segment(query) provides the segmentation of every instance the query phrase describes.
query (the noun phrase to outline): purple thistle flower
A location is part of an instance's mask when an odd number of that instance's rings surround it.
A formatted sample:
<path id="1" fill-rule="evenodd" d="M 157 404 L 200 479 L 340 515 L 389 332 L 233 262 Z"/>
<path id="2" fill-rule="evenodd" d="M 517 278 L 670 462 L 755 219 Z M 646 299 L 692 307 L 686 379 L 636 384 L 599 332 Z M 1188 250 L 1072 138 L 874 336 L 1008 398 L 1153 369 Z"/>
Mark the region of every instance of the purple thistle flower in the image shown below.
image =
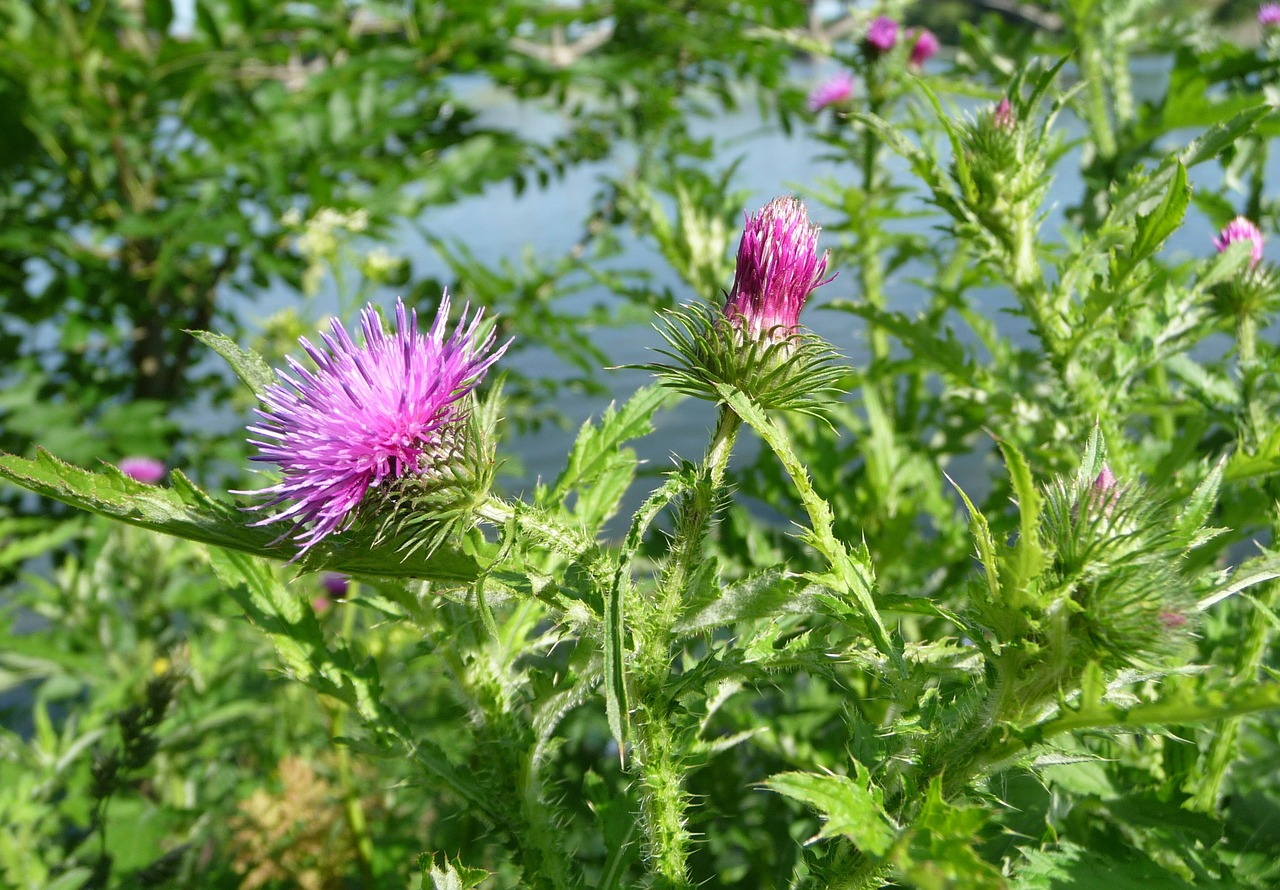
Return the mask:
<path id="1" fill-rule="evenodd" d="M 933 33 L 926 29 L 922 29 L 917 36 L 909 57 L 909 64 L 916 67 L 920 67 L 938 51 L 940 47 L 939 41 Z"/>
<path id="2" fill-rule="evenodd" d="M 277 372 L 286 385 L 273 385 L 262 396 L 264 407 L 257 412 L 264 422 L 248 428 L 260 453 L 251 459 L 279 464 L 284 477 L 280 483 L 255 493 L 271 498 L 253 510 L 291 502 L 286 509 L 255 524 L 289 521 L 293 525 L 281 538 L 292 536 L 301 546 L 299 556 L 324 538 L 349 526 L 365 493 L 391 479 L 432 474 L 441 461 L 450 459 L 451 432 L 465 417 L 465 400 L 509 344 L 494 349 L 495 333 L 479 338 L 482 309 L 468 322 L 465 308 L 451 338 L 444 340 L 450 302 L 446 292 L 429 332 L 419 333 L 417 315 L 397 300 L 395 333 L 387 335 L 372 304 L 362 312 L 363 346 L 357 346 L 336 319 L 329 334 L 322 334 L 323 350 L 301 337 L 300 343 L 318 367 L 314 374 L 289 357 L 290 372 Z"/>
<path id="3" fill-rule="evenodd" d="M 133 479 L 144 484 L 155 485 L 163 479 L 166 469 L 164 463 L 155 458 L 139 456 L 125 457 L 118 463 L 118 467 L 121 472 Z"/>
<path id="4" fill-rule="evenodd" d="M 898 23 L 894 20 L 885 16 L 879 16 L 870 25 L 865 40 L 867 46 L 876 56 L 892 50 L 897 41 Z"/>
<path id="5" fill-rule="evenodd" d="M 1257 17 L 1257 21 L 1264 27 L 1274 27 L 1280 24 L 1280 3 L 1265 3 L 1258 8 Z"/>
<path id="6" fill-rule="evenodd" d="M 808 97 L 807 104 L 810 111 L 815 113 L 830 105 L 848 101 L 852 95 L 854 87 L 854 77 L 849 71 L 841 71 L 834 75 L 811 92 Z"/>
<path id="7" fill-rule="evenodd" d="M 1263 235 L 1256 225 L 1251 221 L 1243 216 L 1236 216 L 1219 234 L 1214 241 L 1215 248 L 1220 253 L 1233 243 L 1246 240 L 1252 242 L 1250 267 L 1256 266 L 1263 258 Z"/>
<path id="8" fill-rule="evenodd" d="M 747 216 L 737 255 L 735 277 L 724 308 L 725 317 L 756 340 L 789 336 L 797 326 L 800 312 L 811 291 L 835 277 L 823 278 L 829 253 L 818 255 L 817 244 L 820 228 L 810 223 L 804 205 L 792 196 L 774 198 L 754 216 Z"/>

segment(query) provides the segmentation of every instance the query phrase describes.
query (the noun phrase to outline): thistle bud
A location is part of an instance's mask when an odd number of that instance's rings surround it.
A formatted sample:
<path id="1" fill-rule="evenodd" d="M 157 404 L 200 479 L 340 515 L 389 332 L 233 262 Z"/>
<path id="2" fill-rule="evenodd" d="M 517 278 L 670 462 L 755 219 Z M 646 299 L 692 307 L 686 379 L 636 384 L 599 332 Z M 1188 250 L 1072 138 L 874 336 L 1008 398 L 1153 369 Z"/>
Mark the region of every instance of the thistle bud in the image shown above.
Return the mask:
<path id="1" fill-rule="evenodd" d="M 871 24 L 864 40 L 864 48 L 868 56 L 876 58 L 892 50 L 897 41 L 898 25 L 896 21 L 885 16 L 879 16 Z"/>
<path id="2" fill-rule="evenodd" d="M 1219 253 L 1223 252 L 1231 245 L 1238 242 L 1247 241 L 1252 243 L 1251 252 L 1250 268 L 1255 267 L 1262 260 L 1264 239 L 1260 230 L 1253 222 L 1243 216 L 1236 216 L 1218 235 L 1214 240 L 1214 246 Z M 1280 5 L 1276 8 L 1280 12 Z"/>
<path id="3" fill-rule="evenodd" d="M 1016 117 L 1008 97 L 1003 97 L 992 112 L 991 121 L 993 127 L 999 130 L 1012 130 L 1016 123 Z"/>
<path id="4" fill-rule="evenodd" d="M 825 251 L 820 257 L 816 248 L 820 228 L 810 223 L 804 204 L 789 196 L 775 198 L 756 214 L 747 218 L 738 252 L 735 277 L 724 308 L 724 315 L 733 325 L 754 340 L 786 338 L 796 330 L 801 309 L 812 292 L 835 276 L 824 278 L 829 254 Z"/>
<path id="5" fill-rule="evenodd" d="M 1257 20 L 1260 25 L 1265 28 L 1273 28 L 1280 25 L 1280 3 L 1265 3 L 1258 8 L 1257 16 Z"/>
<path id="6" fill-rule="evenodd" d="M 910 65 L 917 68 L 922 67 L 926 61 L 936 54 L 940 46 L 939 42 L 934 34 L 926 29 L 922 29 L 917 35 L 910 54 L 909 61 Z"/>

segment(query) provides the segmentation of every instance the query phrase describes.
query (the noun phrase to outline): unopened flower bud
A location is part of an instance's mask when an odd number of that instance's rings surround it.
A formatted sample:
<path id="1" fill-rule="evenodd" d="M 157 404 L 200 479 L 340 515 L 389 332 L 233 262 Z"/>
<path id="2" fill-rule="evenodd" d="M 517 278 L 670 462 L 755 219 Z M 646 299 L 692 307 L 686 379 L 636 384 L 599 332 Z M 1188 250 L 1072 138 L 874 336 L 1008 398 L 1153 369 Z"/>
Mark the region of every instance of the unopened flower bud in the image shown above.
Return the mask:
<path id="1" fill-rule="evenodd" d="M 873 21 L 868 30 L 864 43 L 869 55 L 877 57 L 893 49 L 896 43 L 898 30 L 898 25 L 896 21 L 885 16 L 880 16 Z"/>
<path id="2" fill-rule="evenodd" d="M 909 60 L 909 64 L 915 67 L 920 67 L 938 51 L 940 45 L 935 35 L 927 29 L 923 29 L 919 33 L 912 48 Z"/>
<path id="3" fill-rule="evenodd" d="M 832 279 L 823 277 L 826 271 L 828 254 L 819 255 L 816 249 L 820 228 L 810 223 L 804 205 L 792 196 L 775 198 L 756 214 L 747 218 L 739 248 L 734 281 L 724 309 L 724 317 L 754 340 L 789 336 L 796 328 L 802 307 L 812 291 Z"/>
<path id="4" fill-rule="evenodd" d="M 1252 243 L 1250 266 L 1254 268 L 1263 258 L 1263 235 L 1257 226 L 1251 221 L 1243 216 L 1236 216 L 1219 234 L 1214 241 L 1214 245 L 1219 253 L 1225 251 L 1231 244 L 1242 241 L 1248 241 Z"/>
<path id="5" fill-rule="evenodd" d="M 1013 128 L 1016 122 L 1016 117 L 1008 98 L 1004 96 L 992 112 L 992 123 L 995 128 L 1003 130 L 1009 130 Z"/>

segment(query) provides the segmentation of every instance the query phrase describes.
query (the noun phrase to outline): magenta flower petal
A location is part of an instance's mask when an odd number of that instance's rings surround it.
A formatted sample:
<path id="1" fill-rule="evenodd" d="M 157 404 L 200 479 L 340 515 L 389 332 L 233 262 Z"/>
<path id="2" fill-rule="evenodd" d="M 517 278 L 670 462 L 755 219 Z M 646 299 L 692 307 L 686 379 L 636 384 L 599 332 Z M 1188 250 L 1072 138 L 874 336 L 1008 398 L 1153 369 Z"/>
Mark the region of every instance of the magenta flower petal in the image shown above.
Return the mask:
<path id="1" fill-rule="evenodd" d="M 1258 8 L 1257 17 L 1257 21 L 1264 27 L 1274 27 L 1280 24 L 1280 3 L 1265 3 Z"/>
<path id="2" fill-rule="evenodd" d="M 316 364 L 315 372 L 289 358 L 289 372 L 278 371 L 283 384 L 272 386 L 262 396 L 261 423 L 248 428 L 260 453 L 251 459 L 278 464 L 284 475 L 279 483 L 256 493 L 269 499 L 254 510 L 288 503 L 284 509 L 256 524 L 290 521 L 291 527 L 281 538 L 292 536 L 301 546 L 300 555 L 329 535 L 349 527 L 364 496 L 370 489 L 404 476 L 432 474 L 447 456 L 446 440 L 455 425 L 464 419 L 465 399 L 508 346 L 495 347 L 495 332 L 480 339 L 481 310 L 468 321 L 466 308 L 451 337 L 444 339 L 450 301 L 446 292 L 429 332 L 419 332 L 417 315 L 397 300 L 395 333 L 387 334 L 372 304 L 362 312 L 363 345 L 358 347 L 336 319 L 318 348 L 302 337 L 301 346 Z"/>
<path id="3" fill-rule="evenodd" d="M 867 46 L 877 53 L 885 53 L 892 49 L 897 41 L 898 23 L 894 20 L 885 16 L 880 16 L 873 21 L 869 28 L 865 39 Z"/>
<path id="4" fill-rule="evenodd" d="M 138 456 L 125 457 L 118 463 L 118 467 L 122 473 L 139 482 L 151 485 L 157 484 L 164 478 L 166 471 L 164 463 L 154 458 Z"/>
<path id="5" fill-rule="evenodd" d="M 820 228 L 810 223 L 804 205 L 791 196 L 775 198 L 756 214 L 747 218 L 738 252 L 735 276 L 724 310 L 725 316 L 735 325 L 748 331 L 752 339 L 789 334 L 796 328 L 801 309 L 811 292 L 835 276 L 824 278 L 829 254 L 818 255 L 817 244 Z"/>
<path id="6" fill-rule="evenodd" d="M 1214 240 L 1214 246 L 1220 254 L 1230 245 L 1239 241 L 1248 241 L 1252 242 L 1250 266 L 1256 266 L 1263 258 L 1263 235 L 1256 225 L 1248 219 L 1242 216 L 1238 216 L 1227 225 Z"/>
<path id="7" fill-rule="evenodd" d="M 808 97 L 808 107 L 811 112 L 817 112 L 830 105 L 847 101 L 851 98 L 854 87 L 854 77 L 849 71 L 841 71 L 834 75 L 814 90 Z"/>
<path id="8" fill-rule="evenodd" d="M 913 45 L 910 55 L 909 64 L 916 67 L 920 67 L 938 51 L 940 47 L 939 41 L 931 31 L 926 29 L 920 31 Z"/>

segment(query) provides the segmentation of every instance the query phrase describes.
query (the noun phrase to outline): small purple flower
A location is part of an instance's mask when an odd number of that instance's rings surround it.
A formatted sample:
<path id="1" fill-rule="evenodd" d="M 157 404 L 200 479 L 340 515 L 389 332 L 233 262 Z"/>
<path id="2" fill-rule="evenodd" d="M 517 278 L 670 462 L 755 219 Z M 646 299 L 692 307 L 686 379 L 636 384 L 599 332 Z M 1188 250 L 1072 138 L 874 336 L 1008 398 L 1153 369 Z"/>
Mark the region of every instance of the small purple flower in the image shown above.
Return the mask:
<path id="1" fill-rule="evenodd" d="M 854 87 L 854 77 L 849 71 L 840 71 L 815 89 L 809 94 L 807 103 L 810 111 L 815 113 L 830 105 L 847 102 L 851 98 Z"/>
<path id="2" fill-rule="evenodd" d="M 939 41 L 933 33 L 926 29 L 922 29 L 917 36 L 910 53 L 909 64 L 915 67 L 920 67 L 938 51 L 940 47 Z"/>
<path id="3" fill-rule="evenodd" d="M 1016 118 L 1008 97 L 1003 97 L 995 108 L 992 113 L 992 125 L 998 129 L 1008 130 L 1013 128 L 1016 122 Z"/>
<path id="4" fill-rule="evenodd" d="M 349 578 L 344 574 L 333 572 L 325 572 L 321 579 L 321 585 L 330 596 L 335 599 L 343 599 L 347 594 L 349 590 L 350 584 Z"/>
<path id="5" fill-rule="evenodd" d="M 866 45 L 874 54 L 879 55 L 890 51 L 896 44 L 898 28 L 898 22 L 885 16 L 880 16 L 873 21 L 868 30 L 865 40 Z"/>
<path id="6" fill-rule="evenodd" d="M 1250 267 L 1256 266 L 1263 258 L 1263 236 L 1260 230 L 1253 222 L 1242 216 L 1236 216 L 1219 234 L 1214 241 L 1215 248 L 1220 253 L 1233 243 L 1246 240 L 1252 242 Z"/>
<path id="7" fill-rule="evenodd" d="M 829 253 L 817 254 L 817 244 L 820 228 L 810 223 L 804 205 L 792 196 L 774 198 L 755 215 L 747 217 L 737 256 L 735 277 L 724 308 L 724 316 L 755 340 L 789 336 L 797 326 L 800 312 L 811 291 L 833 279 L 834 275 L 824 279 Z"/>
<path id="8" fill-rule="evenodd" d="M 277 463 L 284 474 L 280 483 L 255 493 L 270 498 L 256 510 L 291 501 L 287 508 L 257 524 L 290 521 L 292 526 L 281 538 L 294 536 L 303 553 L 329 535 L 348 528 L 365 493 L 391 479 L 434 474 L 440 461 L 449 459 L 449 442 L 456 427 L 465 417 L 465 399 L 508 346 L 495 347 L 494 331 L 480 339 L 481 310 L 468 321 L 466 308 L 450 339 L 444 339 L 450 301 L 446 292 L 429 332 L 420 333 L 416 314 L 397 301 L 395 333 L 387 334 L 372 304 L 362 312 L 363 346 L 357 346 L 336 319 L 319 349 L 303 337 L 300 344 L 318 367 L 314 373 L 289 357 L 290 372 L 278 371 L 283 383 L 272 386 L 262 395 L 261 424 L 248 428 L 260 452 L 253 460 Z"/>
<path id="9" fill-rule="evenodd" d="M 1275 27 L 1280 25 L 1280 3 L 1265 3 L 1258 8 L 1257 17 L 1257 21 L 1264 27 Z"/>
<path id="10" fill-rule="evenodd" d="M 122 459 L 118 464 L 119 470 L 127 476 L 139 482 L 150 485 L 155 485 L 164 478 L 166 470 L 164 463 L 154 458 L 139 456 L 133 456 Z"/>

